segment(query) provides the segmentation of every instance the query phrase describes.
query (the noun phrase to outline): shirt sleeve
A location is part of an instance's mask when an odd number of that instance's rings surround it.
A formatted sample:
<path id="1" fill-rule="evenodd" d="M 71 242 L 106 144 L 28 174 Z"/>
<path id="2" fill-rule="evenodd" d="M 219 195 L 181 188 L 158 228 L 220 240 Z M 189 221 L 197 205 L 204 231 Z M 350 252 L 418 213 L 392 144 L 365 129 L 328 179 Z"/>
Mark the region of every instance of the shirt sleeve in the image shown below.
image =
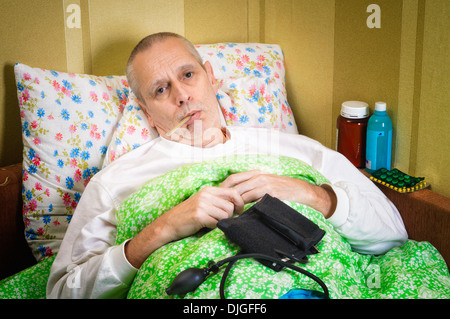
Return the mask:
<path id="1" fill-rule="evenodd" d="M 127 260 L 124 252 L 125 242 L 120 245 L 115 245 L 116 231 L 115 206 L 113 201 L 106 190 L 92 179 L 85 190 L 72 219 L 58 253 L 52 266 L 47 288 L 47 298 L 121 298 L 125 297 L 137 271 Z"/>
<path id="2" fill-rule="evenodd" d="M 337 232 L 347 239 L 355 251 L 365 254 L 382 254 L 394 247 L 405 243 L 408 237 L 400 214 L 397 209 L 378 187 L 343 156 L 339 153 L 324 147 L 317 155 L 315 164 L 328 180 L 337 197 L 337 206 L 335 212 L 328 220 L 334 227 Z"/>

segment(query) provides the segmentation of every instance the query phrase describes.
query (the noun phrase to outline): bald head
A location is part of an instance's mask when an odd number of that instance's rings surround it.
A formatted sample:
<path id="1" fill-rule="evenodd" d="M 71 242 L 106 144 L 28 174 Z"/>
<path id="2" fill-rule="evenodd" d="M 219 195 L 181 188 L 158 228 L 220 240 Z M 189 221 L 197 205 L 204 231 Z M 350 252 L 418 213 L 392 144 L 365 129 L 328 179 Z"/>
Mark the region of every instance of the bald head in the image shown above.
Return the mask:
<path id="1" fill-rule="evenodd" d="M 140 91 L 140 85 L 136 78 L 133 63 L 136 56 L 141 52 L 151 49 L 153 45 L 167 40 L 173 38 L 181 40 L 186 47 L 186 48 L 192 55 L 196 59 L 199 64 L 203 66 L 203 60 L 194 46 L 191 42 L 182 36 L 178 34 L 169 32 L 160 32 L 145 37 L 136 45 L 132 51 L 128 60 L 126 70 L 126 74 L 130 87 L 138 99 L 143 102 L 144 100 Z"/>

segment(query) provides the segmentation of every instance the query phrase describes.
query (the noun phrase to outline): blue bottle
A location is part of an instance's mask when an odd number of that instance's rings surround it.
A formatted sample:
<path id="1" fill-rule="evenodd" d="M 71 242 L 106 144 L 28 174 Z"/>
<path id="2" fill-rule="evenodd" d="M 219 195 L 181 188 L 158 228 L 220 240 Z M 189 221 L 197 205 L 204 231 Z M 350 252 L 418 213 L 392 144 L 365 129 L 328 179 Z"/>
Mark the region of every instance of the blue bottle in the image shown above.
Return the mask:
<path id="1" fill-rule="evenodd" d="M 381 168 L 391 169 L 392 136 L 393 129 L 392 128 L 392 122 L 386 111 L 386 102 L 376 102 L 374 114 L 369 119 L 367 129 L 366 152 L 366 170 L 371 173 Z"/>

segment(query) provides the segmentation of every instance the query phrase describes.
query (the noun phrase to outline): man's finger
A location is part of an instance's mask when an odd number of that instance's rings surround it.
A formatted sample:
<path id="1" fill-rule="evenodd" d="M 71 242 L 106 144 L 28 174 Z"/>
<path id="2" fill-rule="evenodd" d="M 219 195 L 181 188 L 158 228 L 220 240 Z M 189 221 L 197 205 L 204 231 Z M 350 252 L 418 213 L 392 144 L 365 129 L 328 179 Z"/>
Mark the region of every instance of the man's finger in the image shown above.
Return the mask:
<path id="1" fill-rule="evenodd" d="M 232 188 L 208 187 L 201 191 L 208 192 L 209 196 L 206 200 L 212 205 L 221 209 L 227 212 L 231 216 L 234 211 L 239 214 L 243 211 L 244 202 L 238 191 Z"/>
<path id="2" fill-rule="evenodd" d="M 252 170 L 250 171 L 242 172 L 233 174 L 229 176 L 221 183 L 220 187 L 229 188 L 231 188 L 252 178 L 258 175 L 264 174 L 265 173 L 259 170 Z"/>

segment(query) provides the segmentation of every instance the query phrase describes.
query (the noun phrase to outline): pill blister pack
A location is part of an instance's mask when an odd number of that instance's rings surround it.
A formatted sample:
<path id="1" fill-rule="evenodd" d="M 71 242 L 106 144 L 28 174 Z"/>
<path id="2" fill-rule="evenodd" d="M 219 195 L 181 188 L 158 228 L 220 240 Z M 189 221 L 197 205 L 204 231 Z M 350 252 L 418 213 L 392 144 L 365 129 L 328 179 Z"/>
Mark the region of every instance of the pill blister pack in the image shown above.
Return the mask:
<path id="1" fill-rule="evenodd" d="M 391 170 L 385 168 L 381 168 L 372 173 L 370 177 L 371 180 L 378 183 L 390 188 L 401 193 L 408 193 L 412 192 L 429 187 L 431 185 L 426 182 L 424 177 L 415 177 L 407 174 L 395 168 Z"/>

